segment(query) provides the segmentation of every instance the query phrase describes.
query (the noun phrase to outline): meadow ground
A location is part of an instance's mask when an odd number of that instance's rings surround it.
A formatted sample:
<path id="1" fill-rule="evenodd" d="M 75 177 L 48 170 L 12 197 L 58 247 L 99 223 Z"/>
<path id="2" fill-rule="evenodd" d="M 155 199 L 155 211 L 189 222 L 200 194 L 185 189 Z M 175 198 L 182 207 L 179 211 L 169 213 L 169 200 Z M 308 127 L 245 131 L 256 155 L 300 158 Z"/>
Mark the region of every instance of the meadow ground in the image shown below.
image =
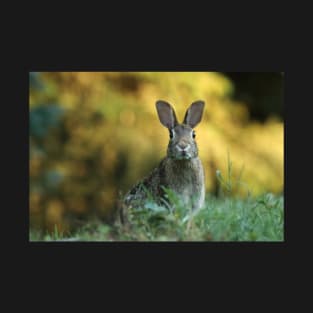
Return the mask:
<path id="1" fill-rule="evenodd" d="M 257 197 L 247 197 L 243 199 L 231 197 L 216 198 L 208 194 L 204 208 L 194 213 L 177 203 L 177 209 L 173 213 L 164 207 L 148 201 L 143 208 L 134 210 L 129 217 L 130 224 L 126 226 L 118 224 L 108 225 L 98 220 L 90 221 L 72 233 L 62 234 L 56 230 L 52 233 L 42 233 L 30 229 L 29 241 L 284 241 L 284 202 L 283 197 L 268 193 Z"/>

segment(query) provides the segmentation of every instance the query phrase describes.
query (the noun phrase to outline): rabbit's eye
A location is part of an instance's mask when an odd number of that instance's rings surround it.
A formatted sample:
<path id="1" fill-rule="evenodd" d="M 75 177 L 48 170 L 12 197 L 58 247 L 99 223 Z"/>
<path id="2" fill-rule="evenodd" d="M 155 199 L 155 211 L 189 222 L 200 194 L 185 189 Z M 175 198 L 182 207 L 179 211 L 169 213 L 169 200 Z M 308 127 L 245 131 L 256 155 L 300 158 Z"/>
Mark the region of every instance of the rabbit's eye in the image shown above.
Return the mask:
<path id="1" fill-rule="evenodd" d="M 195 131 L 193 131 L 192 134 L 192 138 L 195 138 L 196 136 Z"/>
<path id="2" fill-rule="evenodd" d="M 173 132 L 173 131 L 171 128 L 169 132 L 170 139 L 172 139 L 174 135 Z"/>

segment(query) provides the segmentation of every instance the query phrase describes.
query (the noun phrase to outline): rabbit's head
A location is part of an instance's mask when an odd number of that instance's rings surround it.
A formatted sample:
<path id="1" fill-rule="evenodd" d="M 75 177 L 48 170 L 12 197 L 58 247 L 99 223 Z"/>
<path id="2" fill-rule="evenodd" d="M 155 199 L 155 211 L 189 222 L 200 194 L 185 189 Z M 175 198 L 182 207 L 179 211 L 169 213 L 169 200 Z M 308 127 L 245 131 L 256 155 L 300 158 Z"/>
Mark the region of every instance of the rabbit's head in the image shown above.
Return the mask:
<path id="1" fill-rule="evenodd" d="M 177 160 L 186 160 L 194 158 L 198 156 L 198 150 L 197 145 L 195 139 L 195 131 L 192 129 L 201 121 L 204 105 L 204 101 L 199 101 L 193 102 L 187 110 L 182 124 L 178 123 L 175 112 L 171 105 L 164 101 L 160 100 L 156 102 L 156 106 L 158 114 L 160 121 L 163 125 L 169 129 L 170 140 L 167 151 L 167 157 Z"/>

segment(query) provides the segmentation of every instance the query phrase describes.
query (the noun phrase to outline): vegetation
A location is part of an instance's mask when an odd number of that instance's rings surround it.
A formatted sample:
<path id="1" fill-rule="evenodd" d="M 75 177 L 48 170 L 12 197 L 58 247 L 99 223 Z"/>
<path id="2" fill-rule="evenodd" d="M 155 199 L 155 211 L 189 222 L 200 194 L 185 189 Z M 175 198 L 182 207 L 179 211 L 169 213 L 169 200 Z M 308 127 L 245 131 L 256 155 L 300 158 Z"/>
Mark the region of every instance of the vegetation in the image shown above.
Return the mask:
<path id="1" fill-rule="evenodd" d="M 283 241 L 284 237 L 283 226 L 284 215 L 283 206 L 283 197 L 270 194 L 266 194 L 255 198 L 239 199 L 229 198 L 219 199 L 215 197 L 208 197 L 205 207 L 193 216 L 184 207 L 178 206 L 178 210 L 172 213 L 165 208 L 150 202 L 146 203 L 145 207 L 132 212 L 131 220 L 131 225 L 111 225 L 105 224 L 99 220 L 90 221 L 73 233 L 58 233 L 58 231 L 44 234 L 33 230 L 30 233 L 30 241 L 98 241 L 140 241 Z"/>
<path id="2" fill-rule="evenodd" d="M 236 185 L 242 186 L 242 180 L 236 180 L 233 186 L 231 182 L 232 174 L 231 175 L 232 163 L 228 161 L 228 176 L 224 178 L 219 171 L 217 175 L 220 183 L 220 198 L 208 194 L 203 208 L 194 212 L 190 208 L 186 208 L 180 200 L 179 195 L 173 193 L 170 189 L 166 189 L 167 205 L 158 205 L 152 200 L 147 200 L 143 207 L 132 209 L 127 215 L 127 223 L 122 223 L 117 217 L 112 225 L 106 224 L 97 219 L 87 222 L 73 233 L 59 233 L 57 228 L 51 233 L 30 232 L 30 241 L 151 241 L 283 241 L 284 235 L 284 212 L 283 197 L 268 193 L 254 198 L 250 196 L 249 190 L 245 199 L 227 196 Z"/>

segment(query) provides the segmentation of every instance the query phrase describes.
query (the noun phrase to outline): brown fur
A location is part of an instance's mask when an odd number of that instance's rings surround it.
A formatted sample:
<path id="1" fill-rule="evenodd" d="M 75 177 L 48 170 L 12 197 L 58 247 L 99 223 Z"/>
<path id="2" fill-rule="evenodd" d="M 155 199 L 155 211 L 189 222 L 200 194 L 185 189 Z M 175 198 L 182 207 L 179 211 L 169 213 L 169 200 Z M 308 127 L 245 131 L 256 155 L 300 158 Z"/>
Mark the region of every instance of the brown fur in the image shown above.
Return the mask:
<path id="1" fill-rule="evenodd" d="M 157 110 L 161 123 L 169 129 L 172 134 L 167 151 L 167 155 L 153 171 L 145 178 L 131 189 L 124 198 L 124 202 L 127 207 L 140 207 L 148 197 L 152 197 L 156 202 L 161 203 L 164 198 L 164 191 L 163 187 L 169 188 L 177 194 L 182 200 L 184 204 L 196 209 L 201 207 L 204 203 L 205 191 L 204 173 L 202 163 L 198 156 L 198 150 L 196 142 L 193 138 L 193 128 L 200 122 L 204 103 L 200 101 L 193 103 L 187 111 L 184 120 L 184 125 L 177 122 L 175 113 L 171 106 L 163 101 L 157 101 Z"/>

